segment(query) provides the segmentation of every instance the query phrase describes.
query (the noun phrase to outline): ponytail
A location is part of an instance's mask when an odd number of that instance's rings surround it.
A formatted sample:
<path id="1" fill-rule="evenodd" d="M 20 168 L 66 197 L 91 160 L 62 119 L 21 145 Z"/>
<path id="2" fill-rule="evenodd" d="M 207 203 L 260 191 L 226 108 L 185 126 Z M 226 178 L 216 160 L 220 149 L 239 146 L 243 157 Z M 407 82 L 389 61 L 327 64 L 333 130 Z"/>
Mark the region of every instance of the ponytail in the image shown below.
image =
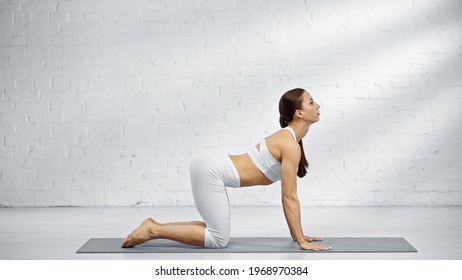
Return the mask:
<path id="1" fill-rule="evenodd" d="M 297 176 L 301 178 L 305 176 L 307 173 L 307 169 L 309 165 L 304 152 L 303 143 L 301 139 L 298 143 L 300 147 L 301 151 L 301 157 L 298 168 L 297 175 Z"/>
<path id="2" fill-rule="evenodd" d="M 286 119 L 285 119 L 281 116 L 280 115 L 279 121 L 281 128 L 284 128 L 288 126 L 288 123 Z"/>
<path id="3" fill-rule="evenodd" d="M 281 128 L 287 127 L 289 122 L 293 121 L 293 115 L 295 111 L 301 108 L 303 100 L 302 99 L 302 94 L 306 91 L 300 88 L 296 88 L 288 91 L 281 97 L 279 104 L 279 110 L 280 114 L 279 121 Z M 304 152 L 303 143 L 301 139 L 298 143 L 300 147 L 301 151 L 301 156 L 297 172 L 297 176 L 301 178 L 307 174 L 307 169 L 309 165 Z"/>

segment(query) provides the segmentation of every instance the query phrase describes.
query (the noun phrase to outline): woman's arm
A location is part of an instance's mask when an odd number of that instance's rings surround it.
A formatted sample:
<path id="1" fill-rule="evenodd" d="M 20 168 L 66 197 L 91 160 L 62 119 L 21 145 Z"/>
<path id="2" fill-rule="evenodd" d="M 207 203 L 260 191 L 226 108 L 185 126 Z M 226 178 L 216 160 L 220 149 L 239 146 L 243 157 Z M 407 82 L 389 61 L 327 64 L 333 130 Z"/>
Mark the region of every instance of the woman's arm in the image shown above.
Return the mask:
<path id="1" fill-rule="evenodd" d="M 304 242 L 306 242 L 303 232 L 301 224 L 301 220 L 300 205 L 296 193 L 296 186 L 290 188 L 289 184 L 286 185 L 283 183 L 282 192 L 282 200 L 283 208 L 286 220 L 292 237 L 299 245 Z M 293 189 L 295 189 L 295 193 L 294 194 Z"/>
<path id="2" fill-rule="evenodd" d="M 292 237 L 299 245 L 304 242 L 306 242 L 301 225 L 301 221 L 300 206 L 297 194 L 297 187 L 296 174 L 301 153 L 299 147 L 289 147 L 285 152 L 283 152 L 281 168 L 282 178 L 282 201 L 285 217 Z"/>
<path id="3" fill-rule="evenodd" d="M 281 168 L 282 178 L 282 203 L 285 216 L 292 238 L 297 242 L 301 249 L 320 251 L 318 250 L 327 250 L 331 248 L 312 244 L 307 241 L 319 241 L 323 239 L 306 237 L 305 238 L 301 224 L 301 216 L 300 205 L 297 194 L 297 183 L 296 174 L 301 153 L 298 147 L 293 147 L 287 151 L 283 152 Z"/>

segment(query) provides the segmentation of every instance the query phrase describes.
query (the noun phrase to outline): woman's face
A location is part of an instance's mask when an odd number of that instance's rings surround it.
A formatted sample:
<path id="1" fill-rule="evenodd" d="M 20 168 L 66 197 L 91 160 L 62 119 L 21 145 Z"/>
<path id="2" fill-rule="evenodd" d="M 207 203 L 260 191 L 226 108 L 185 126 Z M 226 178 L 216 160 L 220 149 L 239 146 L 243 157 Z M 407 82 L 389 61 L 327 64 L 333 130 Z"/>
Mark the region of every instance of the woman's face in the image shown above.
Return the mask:
<path id="1" fill-rule="evenodd" d="M 304 92 L 302 96 L 303 103 L 302 104 L 302 108 L 299 110 L 302 118 L 303 118 L 303 120 L 310 123 L 314 123 L 319 121 L 320 117 L 319 108 L 320 110 L 320 105 L 316 103 L 308 92 Z"/>

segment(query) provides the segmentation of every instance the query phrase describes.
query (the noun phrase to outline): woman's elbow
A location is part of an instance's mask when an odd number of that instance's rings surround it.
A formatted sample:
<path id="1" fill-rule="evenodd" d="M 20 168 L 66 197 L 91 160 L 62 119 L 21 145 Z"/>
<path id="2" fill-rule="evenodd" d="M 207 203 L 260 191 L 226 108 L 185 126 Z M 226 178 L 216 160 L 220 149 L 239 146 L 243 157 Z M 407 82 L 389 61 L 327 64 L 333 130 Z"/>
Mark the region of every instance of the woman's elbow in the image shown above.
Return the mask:
<path id="1" fill-rule="evenodd" d="M 298 203 L 298 197 L 295 195 L 283 195 L 282 198 L 282 203 L 285 204 L 289 204 Z"/>

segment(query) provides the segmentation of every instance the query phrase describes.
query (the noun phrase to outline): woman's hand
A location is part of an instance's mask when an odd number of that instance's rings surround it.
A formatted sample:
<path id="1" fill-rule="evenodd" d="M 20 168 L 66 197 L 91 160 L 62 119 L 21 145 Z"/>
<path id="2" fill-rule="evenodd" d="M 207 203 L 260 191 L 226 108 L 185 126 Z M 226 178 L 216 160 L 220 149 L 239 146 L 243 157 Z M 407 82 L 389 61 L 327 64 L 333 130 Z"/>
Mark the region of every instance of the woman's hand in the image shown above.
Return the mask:
<path id="1" fill-rule="evenodd" d="M 317 241 L 321 241 L 324 239 L 320 237 L 314 237 L 304 236 L 304 237 L 307 242 Z"/>
<path id="2" fill-rule="evenodd" d="M 323 251 L 331 250 L 333 248 L 329 247 L 328 247 L 320 245 L 314 244 L 308 242 L 304 242 L 300 244 L 299 245 L 302 250 Z"/>
<path id="3" fill-rule="evenodd" d="M 314 237 L 304 236 L 304 238 L 307 242 L 311 242 L 321 241 L 324 239 L 321 237 Z M 293 236 L 295 235 L 291 235 L 294 241 L 297 241 L 295 237 Z"/>

